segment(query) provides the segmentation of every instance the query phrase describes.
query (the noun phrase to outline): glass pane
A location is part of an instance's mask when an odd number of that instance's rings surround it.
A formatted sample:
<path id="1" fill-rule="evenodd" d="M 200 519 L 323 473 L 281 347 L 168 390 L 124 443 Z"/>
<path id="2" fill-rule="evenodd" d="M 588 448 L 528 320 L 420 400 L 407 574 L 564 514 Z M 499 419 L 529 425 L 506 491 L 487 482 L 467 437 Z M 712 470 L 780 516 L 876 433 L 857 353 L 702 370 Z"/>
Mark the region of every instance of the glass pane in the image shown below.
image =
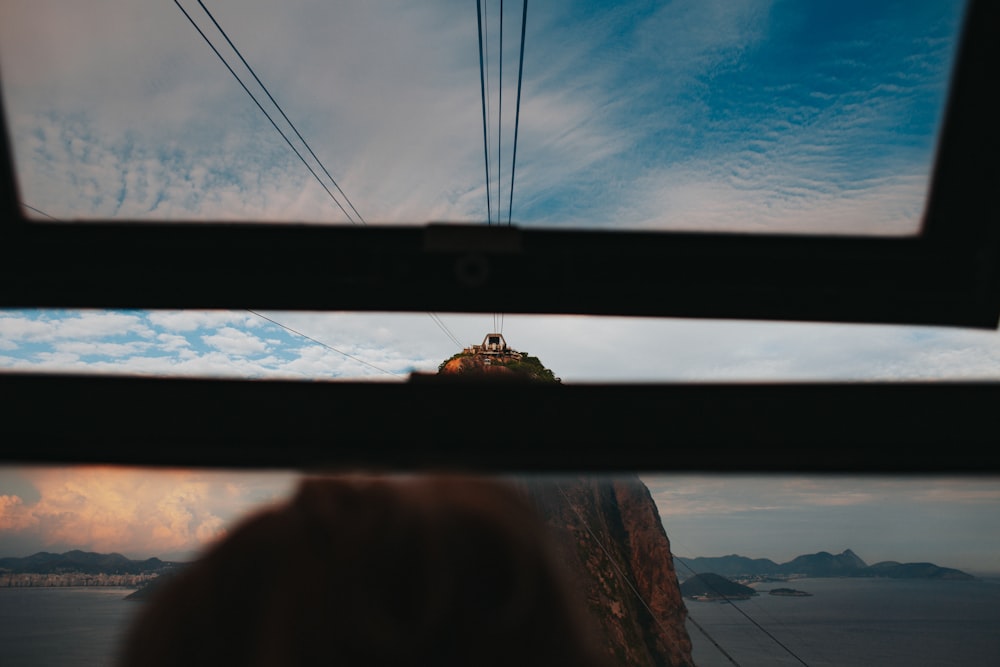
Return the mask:
<path id="1" fill-rule="evenodd" d="M 444 362 L 477 346 L 488 347 L 487 334 L 497 334 L 511 350 L 535 359 L 565 383 L 682 381 L 1000 379 L 1000 334 L 992 330 L 868 325 L 569 316 L 540 316 L 437 313 L 327 313 L 232 311 L 116 311 L 0 310 L 0 370 L 24 372 L 84 372 L 173 376 L 404 381 L 413 373 L 436 373 Z"/>
<path id="2" fill-rule="evenodd" d="M 906 235 L 918 232 L 964 3 L 927 0 L 908 2 L 725 0 L 539 3 L 524 12 L 518 3 L 503 3 L 443 1 L 402 6 L 394 2 L 227 1 L 138 4 L 120 1 L 9 0 L 0 11 L 0 40 L 4 93 L 25 213 L 39 220 L 252 220 L 344 224 L 474 222 L 546 227 Z"/>
<path id="3" fill-rule="evenodd" d="M 653 633 L 611 637 L 607 651 L 621 652 L 645 645 L 657 655 L 689 652 L 697 665 L 858 665 L 876 656 L 879 665 L 995 663 L 1000 651 L 995 629 L 1000 615 L 1000 479 L 994 477 L 901 476 L 694 475 L 550 476 L 521 478 L 555 538 L 575 535 L 571 546 L 609 596 L 588 598 L 584 605 L 602 623 L 627 622 L 640 608 L 657 615 Z M 236 533 L 243 519 L 292 498 L 302 474 L 288 471 L 195 470 L 81 466 L 0 466 L 0 538 L 4 585 L 0 589 L 0 655 L 6 664 L 110 664 L 127 629 L 152 602 L 141 586 L 170 585 L 170 577 L 193 565 L 201 554 Z M 329 560 L 341 553 L 365 554 L 385 566 L 385 543 L 403 544 L 425 507 L 444 509 L 425 496 L 400 519 L 382 497 L 375 510 L 346 503 L 289 525 L 358 526 L 359 516 L 383 529 L 353 529 L 354 543 L 343 543 L 344 530 L 321 530 L 309 534 Z M 296 564 L 309 557 L 307 546 L 272 540 L 266 558 L 255 541 L 245 589 L 266 590 L 275 581 L 291 596 L 332 585 L 329 572 L 274 566 L 284 550 L 293 550 Z M 382 585 L 360 566 L 330 588 L 333 594 L 362 582 L 370 594 Z M 434 570 L 434 562 L 413 558 L 393 584 Z M 233 598 L 215 599 L 212 587 L 201 585 L 196 592 L 204 603 L 233 604 Z M 711 579 L 717 587 L 709 594 L 688 594 L 693 584 Z M 720 579 L 751 593 L 722 595 Z M 367 623 L 371 617 L 349 608 L 352 623 Z M 326 636 L 323 648 L 336 658 L 338 646 Z M 434 523 L 435 536 L 446 534 L 448 523 Z M 437 549 L 438 559 L 457 557 L 447 549 Z M 532 535 L 529 523 L 517 522 L 517 530 Z M 229 566 L 238 564 L 239 549 L 230 552 Z M 650 635 L 673 638 L 657 645 Z M 488 574 L 476 561 L 475 577 Z M 468 505 L 474 513 L 490 503 Z M 655 581 L 655 601 L 647 589 Z"/>

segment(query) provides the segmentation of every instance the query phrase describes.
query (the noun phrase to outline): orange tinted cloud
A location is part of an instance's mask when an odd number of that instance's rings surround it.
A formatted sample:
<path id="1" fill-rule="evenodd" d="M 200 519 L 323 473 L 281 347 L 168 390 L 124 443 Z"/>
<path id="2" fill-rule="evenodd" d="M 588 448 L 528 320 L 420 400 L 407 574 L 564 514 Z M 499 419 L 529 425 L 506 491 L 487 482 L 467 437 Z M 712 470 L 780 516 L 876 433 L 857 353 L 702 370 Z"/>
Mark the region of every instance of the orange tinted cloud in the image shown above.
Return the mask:
<path id="1" fill-rule="evenodd" d="M 0 495 L 0 533 L 7 531 L 18 531 L 23 530 L 37 523 L 32 515 L 24 510 L 22 499 L 15 495 Z"/>
<path id="2" fill-rule="evenodd" d="M 195 552 L 225 533 L 226 526 L 259 504 L 286 495 L 295 477 L 286 473 L 239 473 L 87 466 L 82 467 L 34 468 L 19 471 L 37 490 L 39 499 L 30 504 L 15 494 L 0 495 L 0 535 L 34 538 L 40 549 L 79 549 L 102 552 L 119 552 L 134 558 Z"/>

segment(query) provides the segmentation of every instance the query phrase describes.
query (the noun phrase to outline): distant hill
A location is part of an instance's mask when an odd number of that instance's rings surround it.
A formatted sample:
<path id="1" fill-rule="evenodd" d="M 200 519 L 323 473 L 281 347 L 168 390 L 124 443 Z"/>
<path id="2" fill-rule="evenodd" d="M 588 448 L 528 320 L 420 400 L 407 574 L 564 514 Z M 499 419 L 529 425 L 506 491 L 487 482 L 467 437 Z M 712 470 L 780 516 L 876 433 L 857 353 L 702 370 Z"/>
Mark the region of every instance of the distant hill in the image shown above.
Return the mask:
<path id="1" fill-rule="evenodd" d="M 901 563 L 890 561 L 884 561 L 871 566 L 859 576 L 876 576 L 894 578 L 914 578 L 967 580 L 975 577 L 957 569 L 941 567 L 931 563 Z"/>
<path id="2" fill-rule="evenodd" d="M 142 574 L 155 573 L 180 564 L 161 560 L 155 557 L 143 560 L 132 560 L 119 553 L 104 554 L 74 550 L 60 554 L 41 552 L 25 557 L 8 557 L 0 558 L 0 570 L 16 574 L 51 574 L 74 573 L 97 574 Z"/>
<path id="3" fill-rule="evenodd" d="M 691 598 L 714 599 L 747 599 L 758 594 L 753 588 L 732 581 L 720 575 L 712 573 L 703 573 L 691 577 L 683 582 L 680 586 L 681 593 L 684 597 Z"/>
<path id="4" fill-rule="evenodd" d="M 720 557 L 704 557 L 690 558 L 674 557 L 684 566 L 683 571 L 696 573 L 711 572 L 726 576 L 738 576 L 747 574 L 754 575 L 782 575 L 781 566 L 769 559 L 752 559 L 734 554 Z"/>
<path id="5" fill-rule="evenodd" d="M 931 563 L 903 563 L 887 561 L 869 565 L 849 549 L 835 555 L 825 551 L 812 554 L 802 555 L 780 565 L 769 559 L 751 559 L 734 554 L 720 557 L 676 558 L 686 570 L 696 572 L 710 572 L 729 577 L 760 576 L 786 577 L 793 576 L 826 577 L 875 577 L 941 579 L 974 579 L 975 577 L 957 569 L 941 567 Z"/>
<path id="6" fill-rule="evenodd" d="M 537 358 L 525 352 L 508 347 L 501 334 L 488 334 L 483 345 L 474 345 L 466 348 L 440 363 L 437 373 L 412 373 L 410 381 L 481 381 L 485 379 L 492 381 L 522 381 L 552 383 L 562 383 L 560 379 Z"/>

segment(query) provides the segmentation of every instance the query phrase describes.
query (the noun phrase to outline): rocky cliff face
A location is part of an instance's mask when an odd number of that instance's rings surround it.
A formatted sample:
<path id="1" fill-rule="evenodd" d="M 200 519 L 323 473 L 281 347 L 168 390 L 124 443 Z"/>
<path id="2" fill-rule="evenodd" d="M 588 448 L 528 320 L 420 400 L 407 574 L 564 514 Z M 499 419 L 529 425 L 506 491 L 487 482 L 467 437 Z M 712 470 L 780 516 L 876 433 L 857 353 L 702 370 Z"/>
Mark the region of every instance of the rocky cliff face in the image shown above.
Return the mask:
<path id="1" fill-rule="evenodd" d="M 626 667 L 693 667 L 690 639 L 685 626 L 687 611 L 681 596 L 668 539 L 655 504 L 646 486 L 636 475 L 621 475 L 610 478 L 584 477 L 560 477 L 520 478 L 518 482 L 552 529 L 568 573 L 584 599 L 594 622 L 599 644 L 607 649 L 612 665 Z M 480 355 L 459 354 L 441 364 L 438 376 L 560 382 L 557 378 L 534 357 L 522 354 L 519 359 L 487 359 Z"/>
<path id="2" fill-rule="evenodd" d="M 444 363 L 439 372 L 446 375 L 475 375 L 491 377 L 500 376 L 504 378 L 513 378 L 518 376 L 517 372 L 501 363 L 487 363 L 487 357 L 470 355 L 453 358 Z"/>
<path id="3" fill-rule="evenodd" d="M 680 593 L 668 539 L 649 491 L 637 476 L 617 476 L 613 478 L 546 478 L 522 482 L 525 488 L 554 532 L 571 575 L 584 596 L 600 637 L 615 665 L 669 667 L 692 666 L 690 639 L 685 626 L 687 612 Z"/>
<path id="4" fill-rule="evenodd" d="M 536 358 L 524 353 L 511 351 L 511 354 L 499 355 L 471 354 L 464 353 L 456 355 L 442 363 L 439 369 L 439 375 L 451 378 L 461 378 L 472 379 L 485 377 L 491 379 L 551 382 L 561 381 Z"/>

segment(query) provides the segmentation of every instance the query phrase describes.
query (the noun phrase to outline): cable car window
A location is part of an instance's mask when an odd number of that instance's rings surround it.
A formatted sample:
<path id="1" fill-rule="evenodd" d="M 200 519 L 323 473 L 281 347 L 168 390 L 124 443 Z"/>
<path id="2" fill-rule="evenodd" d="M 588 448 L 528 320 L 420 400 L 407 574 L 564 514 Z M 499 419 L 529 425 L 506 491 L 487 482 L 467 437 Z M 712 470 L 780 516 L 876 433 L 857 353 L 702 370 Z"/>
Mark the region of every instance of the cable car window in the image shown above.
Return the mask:
<path id="1" fill-rule="evenodd" d="M 509 353 L 535 358 L 564 383 L 846 381 L 1000 380 L 1000 337 L 995 330 L 960 328 L 685 319 L 502 315 L 443 313 L 325 313 L 242 310 L 32 310 L 0 310 L 0 370 L 21 373 L 75 373 L 179 377 L 406 382 L 412 374 L 435 374 L 452 356 Z M 482 333 L 493 328 L 503 329 L 500 335 Z"/>
<path id="2" fill-rule="evenodd" d="M 31 220 L 210 221 L 304 222 L 339 225 L 424 224 L 435 221 L 551 228 L 908 236 L 920 232 L 964 11 L 962 2 L 718 2 L 525 4 L 438 2 L 400 9 L 395 3 L 287 4 L 178 0 L 140 9 L 112 0 L 83 4 L 17 1 L 5 3 L 0 30 L 4 98 L 23 213 Z"/>
<path id="3" fill-rule="evenodd" d="M 884 665 L 920 664 L 930 655 L 937 662 L 991 663 L 999 652 L 994 630 L 1000 618 L 999 547 L 1000 480 L 992 476 L 694 475 L 561 475 L 499 475 L 493 479 L 523 485 L 557 540 L 572 536 L 573 549 L 588 554 L 579 609 L 597 623 L 598 647 L 607 654 L 651 655 L 643 664 L 699 665 L 762 664 L 862 664 L 875 654 Z M 8 664 L 62 663 L 67 655 L 82 664 L 113 662 L 129 632 L 155 600 L 157 588 L 173 585 L 208 552 L 241 531 L 246 519 L 284 506 L 307 475 L 293 470 L 266 470 L 0 465 L 0 577 L 0 653 Z M 276 582 L 293 593 L 307 577 L 311 594 L 331 583 L 321 570 L 303 569 L 309 554 L 300 544 L 272 544 L 268 549 L 256 544 L 250 573 L 234 567 L 238 585 L 266 590 Z M 363 541 L 342 546 L 334 533 L 327 548 L 350 556 L 372 546 Z M 401 561 L 411 574 L 429 567 L 408 550 Z M 370 521 L 386 520 L 386 507 L 352 509 Z M 277 568 L 282 548 L 295 551 L 299 568 Z M 644 551 L 631 558 L 622 534 L 643 539 Z M 377 544 L 390 537 L 405 545 L 405 535 L 371 531 Z M 380 587 L 355 568 L 350 574 L 373 591 Z M 325 634 L 323 649 L 330 656 L 342 648 Z M 653 630 L 643 632 L 640 609 L 654 618 Z M 200 587 L 204 603 L 218 603 L 209 587 Z M 572 556 L 558 562 L 566 572 L 576 567 Z M 419 483 L 421 478 L 404 475 L 387 479 Z M 370 552 L 385 572 L 383 553 Z M 333 590 L 351 590 L 341 579 Z M 230 651 L 252 640 L 242 636 Z M 369 617 L 353 614 L 363 626 Z"/>

